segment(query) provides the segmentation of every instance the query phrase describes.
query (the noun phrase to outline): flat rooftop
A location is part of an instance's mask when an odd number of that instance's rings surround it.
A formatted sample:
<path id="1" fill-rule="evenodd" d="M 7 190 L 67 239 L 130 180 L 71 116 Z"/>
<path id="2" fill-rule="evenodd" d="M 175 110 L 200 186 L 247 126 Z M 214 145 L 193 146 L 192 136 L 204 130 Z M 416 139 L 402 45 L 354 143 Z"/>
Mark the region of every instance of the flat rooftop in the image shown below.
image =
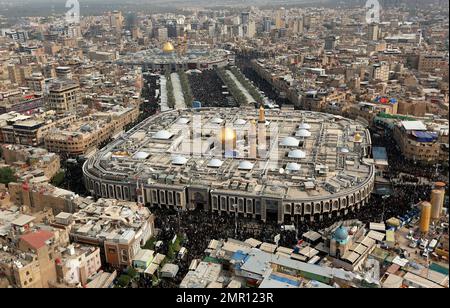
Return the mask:
<path id="1" fill-rule="evenodd" d="M 256 158 L 249 158 L 250 144 L 249 132 L 252 120 L 258 120 L 258 111 L 254 109 L 205 108 L 195 111 L 188 109 L 164 112 L 148 119 L 100 151 L 85 164 L 84 172 L 104 180 L 139 180 L 139 183 L 160 184 L 183 187 L 190 185 L 206 186 L 218 192 L 239 191 L 258 196 L 280 197 L 291 200 L 313 199 L 353 190 L 364 185 L 374 176 L 374 166 L 363 163 L 363 159 L 369 157 L 367 149 L 370 145 L 370 138 L 363 124 L 338 116 L 308 111 L 280 110 L 265 111 L 267 122 L 263 125 L 267 138 L 267 150 Z M 235 132 L 236 140 L 234 148 L 230 150 L 229 142 L 224 145 L 220 137 L 225 126 Z"/>

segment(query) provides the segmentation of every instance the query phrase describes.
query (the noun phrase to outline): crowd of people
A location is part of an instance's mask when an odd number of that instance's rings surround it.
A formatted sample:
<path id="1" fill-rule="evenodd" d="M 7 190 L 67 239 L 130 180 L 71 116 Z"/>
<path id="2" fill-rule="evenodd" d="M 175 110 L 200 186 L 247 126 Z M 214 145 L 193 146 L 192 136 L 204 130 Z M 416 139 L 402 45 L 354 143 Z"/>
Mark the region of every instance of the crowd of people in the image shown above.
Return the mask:
<path id="1" fill-rule="evenodd" d="M 324 215 L 323 220 L 291 222 L 295 227 L 295 231 L 289 231 L 277 222 L 264 222 L 250 218 L 237 217 L 233 214 L 217 214 L 200 210 L 183 212 L 176 212 L 172 209 L 164 208 L 157 208 L 151 209 L 156 217 L 156 226 L 159 231 L 158 239 L 168 244 L 175 235 L 181 236 L 184 240 L 182 245 L 188 249 L 188 257 L 184 260 L 175 260 L 180 267 L 180 271 L 173 283 L 180 283 L 182 278 L 188 272 L 191 261 L 195 259 L 203 259 L 210 240 L 224 240 L 231 238 L 243 241 L 252 237 L 263 242 L 275 243 L 275 236 L 280 235 L 278 245 L 286 247 L 294 247 L 302 237 L 304 233 L 311 230 L 318 231 L 325 229 L 334 223 L 344 219 L 358 219 L 365 223 L 384 221 L 392 217 L 399 217 L 403 215 L 419 202 L 429 199 L 430 193 L 432 187 L 428 185 L 398 185 L 393 188 L 393 194 L 387 198 L 377 195 L 373 195 L 365 206 L 355 211 L 349 211 L 345 217 Z M 165 245 L 160 251 L 165 254 L 169 246 Z"/>
<path id="2" fill-rule="evenodd" d="M 227 96 L 222 93 L 227 91 L 222 88 L 223 83 L 220 79 L 215 70 L 206 70 L 199 73 L 192 72 L 189 76 L 189 81 L 192 91 L 193 96 L 195 101 L 200 101 L 203 107 L 238 107 L 236 102 L 234 100 L 230 100 Z"/>
<path id="3" fill-rule="evenodd" d="M 371 134 L 373 146 L 385 147 L 388 155 L 389 167 L 389 172 L 386 174 L 390 179 L 401 183 L 406 181 L 411 182 L 418 182 L 422 179 L 426 179 L 430 182 L 442 181 L 448 184 L 449 176 L 448 164 L 421 164 L 420 162 L 407 160 L 401 153 L 396 142 L 387 129 L 382 136 L 376 132 L 372 130 L 372 134 Z"/>

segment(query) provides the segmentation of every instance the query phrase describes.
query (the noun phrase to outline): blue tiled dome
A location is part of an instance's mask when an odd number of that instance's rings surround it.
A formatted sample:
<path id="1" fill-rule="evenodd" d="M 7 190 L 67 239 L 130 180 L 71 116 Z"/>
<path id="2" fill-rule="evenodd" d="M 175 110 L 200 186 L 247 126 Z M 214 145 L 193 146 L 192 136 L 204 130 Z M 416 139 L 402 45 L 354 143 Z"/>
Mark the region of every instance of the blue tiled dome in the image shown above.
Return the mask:
<path id="1" fill-rule="evenodd" d="M 346 228 L 342 226 L 336 230 L 334 234 L 334 238 L 338 241 L 346 241 L 348 238 L 348 232 Z"/>

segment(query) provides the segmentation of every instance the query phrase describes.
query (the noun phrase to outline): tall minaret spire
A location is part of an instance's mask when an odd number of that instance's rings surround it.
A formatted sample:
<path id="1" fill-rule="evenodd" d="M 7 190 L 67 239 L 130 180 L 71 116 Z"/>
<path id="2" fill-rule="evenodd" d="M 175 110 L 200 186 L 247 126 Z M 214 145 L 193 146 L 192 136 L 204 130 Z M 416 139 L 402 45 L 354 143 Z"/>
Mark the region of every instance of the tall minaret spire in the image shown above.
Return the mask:
<path id="1" fill-rule="evenodd" d="M 267 148 L 267 140 L 266 121 L 265 110 L 263 105 L 262 104 L 259 110 L 258 129 L 258 153 L 260 158 L 264 158 L 266 156 Z"/>
<path id="2" fill-rule="evenodd" d="M 249 142 L 249 158 L 252 159 L 256 159 L 257 157 L 257 142 L 258 144 L 257 135 L 257 130 L 256 121 L 254 120 L 252 120 L 250 124 L 249 135 L 248 144 Z"/>
<path id="3" fill-rule="evenodd" d="M 264 123 L 266 122 L 265 111 L 264 107 L 262 104 L 259 110 L 259 118 L 258 123 Z"/>

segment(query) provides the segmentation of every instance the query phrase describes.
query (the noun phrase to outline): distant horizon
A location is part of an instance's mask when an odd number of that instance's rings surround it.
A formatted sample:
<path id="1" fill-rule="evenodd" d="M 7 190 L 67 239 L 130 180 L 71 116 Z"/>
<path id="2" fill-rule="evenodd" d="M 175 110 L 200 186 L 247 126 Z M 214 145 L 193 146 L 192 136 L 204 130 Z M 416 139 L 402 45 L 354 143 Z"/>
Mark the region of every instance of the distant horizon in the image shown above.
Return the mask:
<path id="1" fill-rule="evenodd" d="M 89 8 L 88 14 L 86 11 L 81 13 L 82 16 L 89 16 L 112 10 L 131 11 L 139 11 L 144 13 L 167 12 L 191 7 L 212 8 L 222 8 L 257 7 L 266 8 L 283 6 L 290 7 L 302 6 L 309 7 L 314 7 L 359 6 L 363 6 L 366 0 L 79 0 L 81 8 Z M 48 16 L 56 14 L 63 14 L 66 10 L 66 0 L 16 0 L 12 1 L 0 0 L 0 15 L 11 18 Z M 411 5 L 410 7 L 426 5 L 430 3 L 439 3 L 439 0 L 427 0 L 423 1 L 415 0 L 379 0 L 384 5 L 385 1 L 392 5 L 400 3 Z"/>

